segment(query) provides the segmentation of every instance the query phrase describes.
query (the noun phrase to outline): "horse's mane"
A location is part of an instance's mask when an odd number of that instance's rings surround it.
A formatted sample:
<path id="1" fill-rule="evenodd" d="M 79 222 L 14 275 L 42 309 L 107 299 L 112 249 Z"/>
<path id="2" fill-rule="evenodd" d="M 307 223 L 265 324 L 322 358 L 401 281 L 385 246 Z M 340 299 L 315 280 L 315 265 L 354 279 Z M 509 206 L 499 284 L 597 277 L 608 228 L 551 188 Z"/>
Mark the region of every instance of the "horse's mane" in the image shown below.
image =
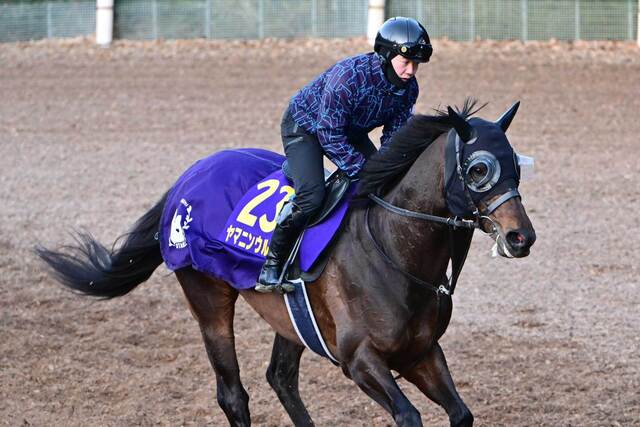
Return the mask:
<path id="1" fill-rule="evenodd" d="M 434 115 L 415 115 L 409 119 L 405 125 L 393 134 L 390 140 L 383 149 L 371 156 L 365 164 L 360 174 L 359 196 L 365 196 L 371 193 L 380 195 L 388 191 L 393 184 L 406 173 L 422 152 L 442 134 L 452 128 L 453 124 L 447 111 L 436 109 Z M 466 118 L 474 114 L 487 104 L 483 105 L 476 109 L 477 100 L 467 97 L 461 110 L 455 106 L 455 110 L 462 116 Z"/>

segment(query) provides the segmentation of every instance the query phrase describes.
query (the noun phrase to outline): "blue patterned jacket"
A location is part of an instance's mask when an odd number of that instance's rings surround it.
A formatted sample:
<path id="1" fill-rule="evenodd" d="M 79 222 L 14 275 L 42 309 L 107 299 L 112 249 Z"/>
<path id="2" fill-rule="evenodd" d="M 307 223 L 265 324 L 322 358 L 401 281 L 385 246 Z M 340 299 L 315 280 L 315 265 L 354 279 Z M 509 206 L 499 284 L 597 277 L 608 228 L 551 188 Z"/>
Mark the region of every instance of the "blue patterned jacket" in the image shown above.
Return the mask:
<path id="1" fill-rule="evenodd" d="M 414 77 L 405 88 L 399 89 L 387 80 L 382 69 L 380 60 L 375 53 L 368 53 L 347 58 L 335 64 L 302 89 L 291 99 L 289 108 L 296 123 L 308 132 L 316 135 L 328 158 L 350 176 L 355 176 L 365 164 L 365 157 L 348 142 L 348 134 L 368 132 L 377 127 L 384 126 L 381 141 L 381 147 L 389 140 L 390 136 L 404 124 L 412 114 L 412 110 L 419 93 L 417 81 Z"/>

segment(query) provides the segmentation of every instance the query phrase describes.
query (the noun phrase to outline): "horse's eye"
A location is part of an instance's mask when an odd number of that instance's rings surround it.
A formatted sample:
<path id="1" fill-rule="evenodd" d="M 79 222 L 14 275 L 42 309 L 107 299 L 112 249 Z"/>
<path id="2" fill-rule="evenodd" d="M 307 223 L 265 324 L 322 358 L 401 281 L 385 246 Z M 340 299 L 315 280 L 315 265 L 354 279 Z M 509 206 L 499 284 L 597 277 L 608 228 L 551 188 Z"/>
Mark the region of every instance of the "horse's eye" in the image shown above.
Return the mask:
<path id="1" fill-rule="evenodd" d="M 481 182 L 486 176 L 488 172 L 488 167 L 486 163 L 482 162 L 473 166 L 469 172 L 472 180 L 477 183 Z"/>
<path id="2" fill-rule="evenodd" d="M 488 190 L 499 180 L 500 174 L 500 164 L 494 155 L 487 151 L 481 150 L 472 153 L 464 163 L 464 170 L 466 175 L 465 179 L 467 187 L 471 190 L 477 192 L 483 192 Z"/>

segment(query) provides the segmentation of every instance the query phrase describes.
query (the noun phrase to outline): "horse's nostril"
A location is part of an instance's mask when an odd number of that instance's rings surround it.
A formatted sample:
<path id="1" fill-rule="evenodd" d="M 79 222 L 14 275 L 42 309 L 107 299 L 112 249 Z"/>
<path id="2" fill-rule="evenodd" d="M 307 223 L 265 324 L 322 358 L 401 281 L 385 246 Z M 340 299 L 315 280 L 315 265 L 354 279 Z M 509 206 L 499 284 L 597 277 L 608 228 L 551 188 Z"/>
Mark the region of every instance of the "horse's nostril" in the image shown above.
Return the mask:
<path id="1" fill-rule="evenodd" d="M 506 234 L 508 235 L 506 236 L 507 240 L 512 247 L 514 247 L 518 248 L 523 247 L 526 243 L 526 237 L 521 233 L 516 231 L 512 231 Z"/>

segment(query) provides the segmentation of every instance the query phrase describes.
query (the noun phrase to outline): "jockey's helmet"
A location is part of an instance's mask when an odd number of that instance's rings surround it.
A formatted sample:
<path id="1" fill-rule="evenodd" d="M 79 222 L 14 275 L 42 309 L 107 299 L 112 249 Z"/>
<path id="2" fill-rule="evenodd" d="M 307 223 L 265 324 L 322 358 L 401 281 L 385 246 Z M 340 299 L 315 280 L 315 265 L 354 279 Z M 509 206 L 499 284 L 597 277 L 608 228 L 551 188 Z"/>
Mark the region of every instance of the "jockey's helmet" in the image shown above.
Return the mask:
<path id="1" fill-rule="evenodd" d="M 395 17 L 387 20 L 380 28 L 375 39 L 374 49 L 385 61 L 389 61 L 399 54 L 404 57 L 420 63 L 428 62 L 433 51 L 429 36 L 425 28 L 415 19 L 403 17 Z"/>

